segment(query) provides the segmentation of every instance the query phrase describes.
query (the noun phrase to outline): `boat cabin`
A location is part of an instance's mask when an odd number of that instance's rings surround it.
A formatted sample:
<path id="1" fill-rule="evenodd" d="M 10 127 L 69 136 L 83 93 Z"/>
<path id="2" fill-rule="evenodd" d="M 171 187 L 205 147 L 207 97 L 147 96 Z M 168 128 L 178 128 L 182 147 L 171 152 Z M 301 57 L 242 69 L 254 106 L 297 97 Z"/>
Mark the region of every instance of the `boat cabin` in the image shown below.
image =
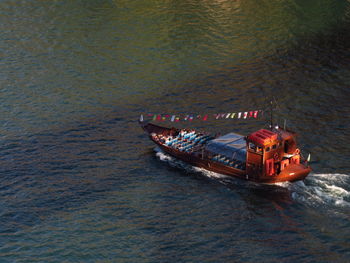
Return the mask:
<path id="1" fill-rule="evenodd" d="M 272 130 L 261 129 L 251 134 L 246 138 L 247 148 L 246 166 L 247 174 L 255 177 L 258 176 L 273 176 L 277 175 L 291 164 L 300 164 L 300 152 L 296 145 L 296 133 L 277 127 L 271 131 Z"/>

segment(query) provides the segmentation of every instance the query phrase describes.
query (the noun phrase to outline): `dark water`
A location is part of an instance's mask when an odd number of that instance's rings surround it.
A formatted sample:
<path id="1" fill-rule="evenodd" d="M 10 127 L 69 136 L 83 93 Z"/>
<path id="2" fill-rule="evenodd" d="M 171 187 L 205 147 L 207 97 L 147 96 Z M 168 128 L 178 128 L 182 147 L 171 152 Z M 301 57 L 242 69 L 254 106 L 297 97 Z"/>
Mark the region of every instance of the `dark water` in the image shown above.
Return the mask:
<path id="1" fill-rule="evenodd" d="M 0 126 L 0 262 L 348 262 L 350 258 L 350 103 L 350 3 L 344 0 L 282 1 L 1 1 L 0 6 Z M 286 118 L 289 127 L 299 132 L 299 142 L 304 152 L 312 154 L 314 172 L 302 183 L 260 186 L 189 167 L 160 152 L 153 152 L 154 147 L 137 125 L 139 113 L 212 113 L 241 111 L 267 107 L 266 103 L 273 95 L 280 104 L 275 116 L 281 125 Z M 255 121 L 227 121 L 193 122 L 190 126 L 215 132 L 237 131 L 246 134 L 266 125 L 266 120 Z"/>

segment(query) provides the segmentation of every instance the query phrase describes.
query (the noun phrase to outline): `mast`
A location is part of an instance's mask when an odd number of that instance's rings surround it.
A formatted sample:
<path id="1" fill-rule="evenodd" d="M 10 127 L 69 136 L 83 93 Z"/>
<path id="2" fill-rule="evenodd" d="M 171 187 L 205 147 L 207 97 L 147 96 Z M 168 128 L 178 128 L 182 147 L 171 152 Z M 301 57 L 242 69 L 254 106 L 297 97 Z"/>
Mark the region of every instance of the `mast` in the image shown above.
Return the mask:
<path id="1" fill-rule="evenodd" d="M 270 129 L 273 130 L 273 103 L 271 99 L 270 104 Z"/>

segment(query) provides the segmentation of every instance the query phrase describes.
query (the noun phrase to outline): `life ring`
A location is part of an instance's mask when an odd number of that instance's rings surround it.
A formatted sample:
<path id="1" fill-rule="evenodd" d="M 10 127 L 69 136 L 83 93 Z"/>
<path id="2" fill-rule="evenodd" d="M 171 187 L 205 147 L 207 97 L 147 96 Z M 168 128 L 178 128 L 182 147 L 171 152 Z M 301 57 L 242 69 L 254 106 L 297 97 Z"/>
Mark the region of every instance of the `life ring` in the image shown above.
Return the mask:
<path id="1" fill-rule="evenodd" d="M 275 159 L 273 160 L 278 160 L 279 156 L 280 155 L 276 152 L 273 157 Z"/>
<path id="2" fill-rule="evenodd" d="M 296 155 L 300 154 L 300 150 L 301 149 L 297 148 L 294 153 Z"/>

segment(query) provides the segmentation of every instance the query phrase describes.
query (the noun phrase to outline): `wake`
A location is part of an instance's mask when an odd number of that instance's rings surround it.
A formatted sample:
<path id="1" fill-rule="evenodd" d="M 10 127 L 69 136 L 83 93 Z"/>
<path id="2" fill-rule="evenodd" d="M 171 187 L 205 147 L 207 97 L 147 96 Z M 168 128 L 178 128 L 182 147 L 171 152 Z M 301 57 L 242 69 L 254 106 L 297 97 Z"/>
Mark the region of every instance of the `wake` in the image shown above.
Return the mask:
<path id="1" fill-rule="evenodd" d="M 346 207 L 350 208 L 350 175 L 344 174 L 310 174 L 305 180 L 292 183 L 287 182 L 274 184 L 278 187 L 288 189 L 293 200 L 311 206 L 325 206 Z M 221 183 L 228 185 L 232 185 L 243 184 L 240 182 L 245 182 L 248 188 L 252 186 L 257 187 L 266 187 L 266 186 L 244 181 L 228 176 L 209 171 L 202 168 L 195 167 L 185 163 L 163 152 L 157 147 L 155 149 L 157 157 L 162 161 L 168 162 L 170 166 L 182 169 L 189 173 L 199 173 L 209 178 L 215 179 Z"/>
<path id="2" fill-rule="evenodd" d="M 303 181 L 292 183 L 287 183 L 287 187 L 292 193 L 292 198 L 295 200 L 313 205 L 328 205 L 342 207 L 350 207 L 350 193 L 349 189 L 350 181 L 350 175 L 344 174 L 311 174 Z"/>

